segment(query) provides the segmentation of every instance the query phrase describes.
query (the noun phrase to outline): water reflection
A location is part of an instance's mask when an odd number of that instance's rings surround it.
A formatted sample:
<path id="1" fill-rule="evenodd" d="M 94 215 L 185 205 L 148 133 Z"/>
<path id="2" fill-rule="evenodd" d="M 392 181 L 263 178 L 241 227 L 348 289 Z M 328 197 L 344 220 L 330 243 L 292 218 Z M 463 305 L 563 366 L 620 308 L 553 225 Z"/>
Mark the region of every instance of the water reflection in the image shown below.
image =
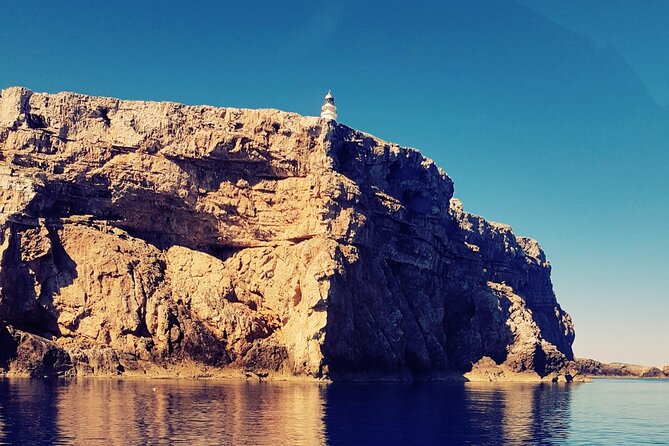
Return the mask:
<path id="1" fill-rule="evenodd" d="M 567 441 L 570 424 L 570 409 L 571 391 L 576 385 L 548 384 L 509 383 L 501 385 L 471 383 L 466 385 L 468 406 L 467 411 L 479 419 L 486 419 L 485 423 L 480 425 L 481 430 L 480 437 L 491 441 L 496 438 L 508 445 L 540 444 L 544 445 L 563 444 Z"/>
<path id="2" fill-rule="evenodd" d="M 395 444 L 470 444 L 474 445 L 519 444 L 563 444 L 567 438 L 569 426 L 570 398 L 572 386 L 545 384 L 487 384 L 424 383 L 409 385 L 386 384 L 344 385 L 332 385 L 327 389 L 325 420 L 327 436 L 330 444 L 342 445 Z"/>
<path id="3" fill-rule="evenodd" d="M 22 380 L 24 385 L 15 385 L 11 381 L 0 379 L 0 420 L 2 420 L 2 427 L 0 431 L 0 444 L 54 444 L 58 436 L 57 413 L 57 384 L 50 380 L 40 381 L 36 380 L 32 381 Z"/>
<path id="4" fill-rule="evenodd" d="M 0 380 L 0 444 L 70 444 L 95 445 L 160 444 L 280 445 L 437 444 L 564 444 L 569 429 L 571 392 L 576 386 L 529 384 L 422 383 L 418 384 L 324 384 L 287 382 L 267 383 L 247 382 L 225 383 L 208 381 L 79 379 L 75 381 L 25 380 Z"/>
<path id="5" fill-rule="evenodd" d="M 220 383 L 205 381 L 146 381 L 86 379 L 76 381 L 0 380 L 0 444 L 72 444 L 83 445 L 182 444 L 258 445 L 267 444 L 316 445 L 325 443 L 323 421 L 323 386 L 311 383 Z"/>
<path id="6" fill-rule="evenodd" d="M 88 445 L 181 444 L 259 445 L 460 444 L 487 445 L 510 444 L 669 444 L 669 380 L 599 380 L 583 385 L 438 383 L 406 384 L 338 384 L 326 386 L 313 383 L 219 383 L 208 381 L 132 381 L 89 379 L 73 381 L 0 379 L 0 444 L 39 445 L 64 444 Z"/>

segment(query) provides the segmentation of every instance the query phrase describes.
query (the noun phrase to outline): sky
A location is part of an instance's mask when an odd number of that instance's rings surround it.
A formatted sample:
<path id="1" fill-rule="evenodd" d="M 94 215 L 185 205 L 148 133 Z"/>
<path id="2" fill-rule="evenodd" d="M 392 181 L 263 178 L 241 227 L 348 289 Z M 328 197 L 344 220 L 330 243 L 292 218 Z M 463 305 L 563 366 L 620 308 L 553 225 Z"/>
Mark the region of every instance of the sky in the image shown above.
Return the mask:
<path id="1" fill-rule="evenodd" d="M 513 226 L 516 233 L 538 239 L 553 266 L 553 283 L 559 301 L 576 323 L 575 354 L 580 357 L 661 366 L 669 363 L 669 178 L 669 1 L 593 0 L 586 2 L 546 0 L 432 1 L 250 1 L 246 2 L 126 1 L 25 1 L 4 3 L 0 11 L 0 88 L 17 85 L 48 92 L 69 91 L 130 99 L 160 100 L 246 108 L 274 108 L 317 116 L 325 91 L 334 90 L 340 122 L 392 142 L 418 148 L 445 170 L 455 181 L 455 193 L 469 211 Z"/>

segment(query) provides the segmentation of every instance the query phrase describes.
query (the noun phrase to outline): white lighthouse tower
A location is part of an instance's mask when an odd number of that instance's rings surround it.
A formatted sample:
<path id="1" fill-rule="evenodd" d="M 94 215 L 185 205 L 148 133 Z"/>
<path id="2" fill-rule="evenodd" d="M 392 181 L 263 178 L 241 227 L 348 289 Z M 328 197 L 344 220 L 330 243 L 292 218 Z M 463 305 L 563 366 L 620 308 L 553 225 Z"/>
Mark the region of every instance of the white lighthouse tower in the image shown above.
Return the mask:
<path id="1" fill-rule="evenodd" d="M 337 116 L 337 109 L 334 103 L 334 98 L 331 91 L 329 90 L 324 99 L 324 103 L 321 108 L 321 118 L 329 120 L 335 120 L 336 122 Z"/>

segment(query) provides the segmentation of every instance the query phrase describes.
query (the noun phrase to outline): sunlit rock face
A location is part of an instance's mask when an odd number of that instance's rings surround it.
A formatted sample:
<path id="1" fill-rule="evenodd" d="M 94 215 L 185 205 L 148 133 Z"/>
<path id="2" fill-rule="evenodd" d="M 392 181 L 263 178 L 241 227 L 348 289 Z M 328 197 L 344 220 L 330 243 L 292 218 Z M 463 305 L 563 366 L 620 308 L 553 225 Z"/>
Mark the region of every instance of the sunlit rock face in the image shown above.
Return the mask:
<path id="1" fill-rule="evenodd" d="M 195 374 L 225 372 L 256 375 L 292 375 L 337 379 L 432 379 L 465 373 L 484 356 L 514 371 L 533 371 L 543 376 L 562 367 L 572 357 L 573 327 L 569 316 L 558 306 L 550 280 L 550 266 L 536 240 L 515 236 L 511 228 L 467 213 L 453 195 L 453 183 L 441 169 L 414 149 L 400 147 L 328 120 L 272 110 L 248 110 L 99 98 L 70 93 L 40 94 L 21 88 L 9 88 L 0 97 L 0 265 L 1 368 L 10 372 L 33 373 L 21 358 L 27 354 L 41 367 L 34 373 L 137 374 L 174 370 Z"/>

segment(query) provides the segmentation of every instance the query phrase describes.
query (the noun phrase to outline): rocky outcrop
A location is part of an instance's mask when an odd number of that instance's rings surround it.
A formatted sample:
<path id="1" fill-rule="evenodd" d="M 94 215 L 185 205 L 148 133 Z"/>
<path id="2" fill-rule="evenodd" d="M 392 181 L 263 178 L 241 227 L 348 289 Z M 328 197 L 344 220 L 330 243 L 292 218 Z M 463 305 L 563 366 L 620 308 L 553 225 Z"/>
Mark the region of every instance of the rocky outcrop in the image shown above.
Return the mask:
<path id="1" fill-rule="evenodd" d="M 651 366 L 645 366 L 622 363 L 604 363 L 595 360 L 583 358 L 577 358 L 573 363 L 572 367 L 577 370 L 580 374 L 595 377 L 615 377 L 638 378 L 669 378 L 669 365 L 661 369 Z"/>
<path id="2" fill-rule="evenodd" d="M 142 373 L 190 364 L 197 370 L 342 379 L 432 379 L 465 373 L 484 356 L 512 371 L 547 376 L 571 361 L 574 332 L 570 317 L 559 307 L 550 282 L 550 266 L 536 240 L 515 236 L 511 228 L 468 213 L 453 196 L 453 183 L 441 169 L 414 149 L 403 148 L 330 121 L 273 110 L 247 110 L 98 98 L 70 93 L 40 94 L 21 88 L 9 88 L 0 96 L 0 317 L 5 329 L 0 367 L 11 372 L 40 369 L 21 360 L 22 335 L 41 340 L 40 354 L 57 350 L 57 373 L 90 374 Z"/>

